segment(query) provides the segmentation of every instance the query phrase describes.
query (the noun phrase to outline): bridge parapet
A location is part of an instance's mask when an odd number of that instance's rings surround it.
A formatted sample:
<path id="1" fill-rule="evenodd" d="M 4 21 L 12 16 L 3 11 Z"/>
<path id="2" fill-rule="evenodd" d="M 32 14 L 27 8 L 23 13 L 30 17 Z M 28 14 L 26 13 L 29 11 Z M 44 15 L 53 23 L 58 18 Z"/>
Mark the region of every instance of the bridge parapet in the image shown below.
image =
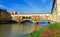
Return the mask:
<path id="1" fill-rule="evenodd" d="M 21 15 L 17 14 L 15 15 L 10 15 L 12 16 L 12 20 L 14 20 L 18 22 L 22 21 L 23 20 L 30 20 L 36 22 L 42 20 L 51 20 L 52 18 L 48 15 L 42 14 L 44 15 L 40 14 L 42 15 L 37 14 L 39 15 L 34 14 L 36 15 L 31 14 L 33 15 L 30 14 L 28 15 L 19 14 Z"/>

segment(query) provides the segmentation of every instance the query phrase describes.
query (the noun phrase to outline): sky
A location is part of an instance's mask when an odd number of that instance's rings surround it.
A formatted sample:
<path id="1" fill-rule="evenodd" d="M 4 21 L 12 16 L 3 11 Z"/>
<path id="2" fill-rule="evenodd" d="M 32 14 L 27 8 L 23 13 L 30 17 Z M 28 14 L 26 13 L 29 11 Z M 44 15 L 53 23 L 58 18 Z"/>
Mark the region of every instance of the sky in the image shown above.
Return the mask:
<path id="1" fill-rule="evenodd" d="M 0 0 L 0 8 L 6 9 L 6 10 L 10 12 L 11 11 L 15 11 L 19 13 L 51 13 L 53 2 L 53 0 Z"/>

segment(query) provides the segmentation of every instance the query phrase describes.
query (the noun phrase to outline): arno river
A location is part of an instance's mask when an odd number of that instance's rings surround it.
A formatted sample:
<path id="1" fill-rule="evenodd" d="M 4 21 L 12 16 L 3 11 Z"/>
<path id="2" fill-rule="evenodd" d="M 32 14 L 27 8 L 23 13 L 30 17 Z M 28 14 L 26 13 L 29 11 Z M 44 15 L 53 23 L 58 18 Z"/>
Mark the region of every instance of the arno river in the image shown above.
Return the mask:
<path id="1" fill-rule="evenodd" d="M 0 37 L 24 37 L 26 33 L 27 34 L 33 32 L 35 30 L 39 30 L 37 29 L 41 28 L 41 26 L 36 24 L 29 25 L 17 23 L 18 24 L 3 24 L 1 25 L 0 23 Z"/>

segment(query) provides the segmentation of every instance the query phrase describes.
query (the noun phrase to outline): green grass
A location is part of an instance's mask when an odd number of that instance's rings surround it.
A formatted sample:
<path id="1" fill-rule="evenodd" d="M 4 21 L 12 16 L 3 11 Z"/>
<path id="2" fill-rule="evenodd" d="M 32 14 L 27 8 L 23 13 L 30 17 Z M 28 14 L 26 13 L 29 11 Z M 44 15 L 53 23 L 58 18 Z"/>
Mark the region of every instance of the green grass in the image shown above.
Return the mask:
<path id="1" fill-rule="evenodd" d="M 42 36 L 45 37 L 60 37 L 60 23 L 54 22 L 56 23 L 51 23 L 49 24 L 45 27 L 44 27 L 41 29 L 37 31 L 35 31 L 31 33 L 26 35 L 26 37 L 37 37 L 41 36 L 41 33 L 45 30 L 49 30 L 54 29 L 55 30 L 54 33 L 52 33 L 48 35 Z"/>
<path id="2" fill-rule="evenodd" d="M 44 29 L 40 29 L 40 30 L 32 32 L 32 33 L 26 35 L 26 37 L 39 37 L 41 33 L 43 30 Z"/>

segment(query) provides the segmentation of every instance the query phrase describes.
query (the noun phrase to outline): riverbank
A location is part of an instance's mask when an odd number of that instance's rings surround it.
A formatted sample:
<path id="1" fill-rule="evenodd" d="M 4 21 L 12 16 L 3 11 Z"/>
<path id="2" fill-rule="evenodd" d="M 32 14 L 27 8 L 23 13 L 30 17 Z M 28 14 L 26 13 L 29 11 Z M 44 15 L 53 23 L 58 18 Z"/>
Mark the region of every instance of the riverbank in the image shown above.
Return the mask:
<path id="1" fill-rule="evenodd" d="M 26 37 L 50 37 L 48 36 L 53 37 L 60 37 L 60 23 L 56 22 L 55 23 L 51 23 L 41 29 L 38 30 L 26 35 Z"/>
<path id="2" fill-rule="evenodd" d="M 4 21 L 0 21 L 0 24 L 7 24 L 12 23 L 16 23 L 18 22 L 11 20 L 6 21 L 8 20 Z"/>

